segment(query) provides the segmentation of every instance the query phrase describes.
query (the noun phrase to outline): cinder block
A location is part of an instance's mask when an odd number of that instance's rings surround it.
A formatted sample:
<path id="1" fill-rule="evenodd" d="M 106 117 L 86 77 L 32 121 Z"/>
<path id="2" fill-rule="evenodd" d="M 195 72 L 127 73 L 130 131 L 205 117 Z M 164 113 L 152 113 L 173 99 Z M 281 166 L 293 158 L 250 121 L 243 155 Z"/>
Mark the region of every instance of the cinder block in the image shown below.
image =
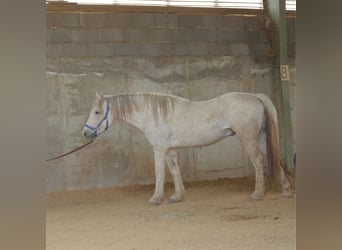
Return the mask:
<path id="1" fill-rule="evenodd" d="M 145 56 L 169 56 L 174 55 L 174 47 L 172 43 L 145 43 L 147 44 L 142 44 L 138 47 L 140 47 L 140 55 Z"/>
<path id="2" fill-rule="evenodd" d="M 207 44 L 208 48 L 208 53 L 209 55 L 218 56 L 224 56 L 232 54 L 230 48 L 229 43 L 219 43 L 215 42 L 213 43 L 209 43 Z"/>
<path id="3" fill-rule="evenodd" d="M 47 43 L 46 46 L 46 56 L 50 58 L 56 57 L 60 57 L 62 54 L 62 49 L 61 44 L 55 43 Z"/>
<path id="4" fill-rule="evenodd" d="M 46 40 L 48 42 L 68 42 L 72 41 L 72 30 L 67 28 L 50 28 L 49 30 L 48 28 L 46 35 L 47 35 Z"/>
<path id="5" fill-rule="evenodd" d="M 50 13 L 47 13 L 46 16 L 45 21 L 46 19 L 46 28 L 54 27 L 55 26 L 54 21 L 54 15 Z"/>
<path id="6" fill-rule="evenodd" d="M 219 29 L 221 30 L 217 30 L 217 41 L 220 42 L 228 41 L 231 42 L 239 41 L 239 30 L 229 30 Z"/>
<path id="7" fill-rule="evenodd" d="M 80 25 L 80 19 L 79 14 L 73 13 L 47 13 L 46 16 L 46 23 L 47 27 L 79 27 Z"/>
<path id="8" fill-rule="evenodd" d="M 163 14 L 158 13 L 154 14 L 154 26 L 158 28 L 162 27 L 163 28 L 169 27 L 168 26 L 168 14 Z"/>
<path id="9" fill-rule="evenodd" d="M 124 39 L 124 34 L 122 29 L 116 28 L 104 28 L 99 30 L 99 40 L 102 41 L 123 41 Z"/>
<path id="10" fill-rule="evenodd" d="M 193 56 L 204 56 L 208 55 L 208 45 L 207 43 L 199 42 L 178 42 L 180 43 L 175 43 L 175 55 L 184 56 L 188 56 L 186 55 Z"/>
<path id="11" fill-rule="evenodd" d="M 213 15 L 209 15 L 211 16 L 202 16 L 202 23 L 204 28 L 219 28 L 223 26 L 223 16 Z"/>
<path id="12" fill-rule="evenodd" d="M 146 30 L 146 35 L 148 40 L 151 41 L 162 41 L 169 42 L 171 38 L 171 31 L 168 29 L 149 29 L 151 30 Z"/>
<path id="13" fill-rule="evenodd" d="M 91 28 L 96 27 L 104 27 L 105 25 L 105 15 L 103 14 L 80 14 L 80 26 L 83 27 L 87 27 Z"/>
<path id="14" fill-rule="evenodd" d="M 139 41 L 139 42 L 144 41 L 169 41 L 171 38 L 171 31 L 167 29 L 125 29 L 123 32 L 123 40 L 126 41 L 130 42 Z"/>
<path id="15" fill-rule="evenodd" d="M 255 43 L 259 42 L 259 31 L 257 30 L 250 31 L 246 30 L 240 30 L 239 33 L 239 42 Z"/>
<path id="16" fill-rule="evenodd" d="M 112 43 L 90 43 L 92 44 L 88 44 L 88 55 L 92 57 L 110 57 L 114 55 L 114 48 Z"/>
<path id="17" fill-rule="evenodd" d="M 132 13 L 115 13 L 111 14 L 106 14 L 105 17 L 105 23 L 106 27 L 128 27 L 130 24 L 130 15 L 132 15 Z"/>
<path id="18" fill-rule="evenodd" d="M 135 13 L 130 15 L 130 26 L 135 27 L 153 27 L 154 25 L 154 15 L 151 13 Z"/>
<path id="19" fill-rule="evenodd" d="M 264 29 L 265 25 L 264 17 L 260 16 L 251 16 L 249 17 L 245 16 L 247 17 L 243 17 L 244 27 L 247 30 L 257 30 Z"/>
<path id="20" fill-rule="evenodd" d="M 168 17 L 168 27 L 171 28 L 177 28 L 179 27 L 178 22 L 178 15 L 173 14 L 169 14 Z"/>
<path id="21" fill-rule="evenodd" d="M 124 41 L 130 41 L 128 42 L 137 41 L 144 41 L 148 40 L 148 36 L 146 32 L 146 30 L 142 29 L 133 29 L 129 28 L 131 29 L 126 29 L 123 31 L 124 35 Z"/>
<path id="22" fill-rule="evenodd" d="M 232 43 L 231 45 L 230 43 L 230 48 L 232 55 L 249 55 L 250 53 L 250 49 L 248 45 L 249 44 L 239 43 Z"/>
<path id="23" fill-rule="evenodd" d="M 188 47 L 191 46 L 187 43 L 189 42 L 178 42 L 174 44 L 175 48 L 175 54 L 176 56 L 180 56 L 189 55 L 187 54 L 188 50 Z"/>
<path id="24" fill-rule="evenodd" d="M 223 19 L 223 27 L 226 29 L 230 29 L 239 30 L 244 29 L 244 18 L 246 17 L 240 16 L 224 16 Z"/>
<path id="25" fill-rule="evenodd" d="M 178 16 L 178 26 L 180 27 L 195 28 L 202 27 L 202 16 L 198 15 L 180 15 L 182 16 Z"/>
<path id="26" fill-rule="evenodd" d="M 191 41 L 195 40 L 195 30 L 193 29 L 176 29 L 171 31 L 171 39 L 174 41 Z"/>
<path id="27" fill-rule="evenodd" d="M 62 57 L 83 57 L 87 56 L 87 45 L 84 43 L 65 43 L 63 44 L 62 45 Z"/>
<path id="28" fill-rule="evenodd" d="M 271 48 L 270 44 L 266 43 L 261 43 L 257 44 L 252 44 L 251 47 L 251 54 L 254 55 L 267 56 L 269 53 Z"/>
<path id="29" fill-rule="evenodd" d="M 269 34 L 265 31 L 267 30 L 260 30 L 258 31 L 259 33 L 259 38 L 258 42 L 265 43 L 269 42 L 270 36 L 269 38 Z"/>
<path id="30" fill-rule="evenodd" d="M 216 31 L 215 29 L 196 29 L 194 33 L 195 36 L 193 40 L 200 41 L 210 41 L 212 42 L 217 40 L 217 36 Z"/>
<path id="31" fill-rule="evenodd" d="M 140 51 L 138 44 L 134 43 L 115 43 L 113 46 L 113 50 L 114 56 L 135 56 L 139 55 Z"/>
<path id="32" fill-rule="evenodd" d="M 72 32 L 72 41 L 79 42 L 91 42 L 98 41 L 98 30 L 96 29 L 73 29 Z"/>

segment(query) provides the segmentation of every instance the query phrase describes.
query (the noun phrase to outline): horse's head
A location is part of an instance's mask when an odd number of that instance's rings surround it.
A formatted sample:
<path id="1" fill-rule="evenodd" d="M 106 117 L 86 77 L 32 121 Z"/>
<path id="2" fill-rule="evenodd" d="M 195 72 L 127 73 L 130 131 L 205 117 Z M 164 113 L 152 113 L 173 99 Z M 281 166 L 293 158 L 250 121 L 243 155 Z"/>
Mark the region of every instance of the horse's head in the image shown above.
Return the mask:
<path id="1" fill-rule="evenodd" d="M 101 94 L 96 93 L 96 99 L 93 104 L 92 107 L 89 117 L 83 130 L 83 134 L 85 137 L 92 138 L 98 137 L 101 133 L 108 129 L 112 122 L 112 119 L 110 111 L 110 105 L 111 105 L 110 101 Z"/>

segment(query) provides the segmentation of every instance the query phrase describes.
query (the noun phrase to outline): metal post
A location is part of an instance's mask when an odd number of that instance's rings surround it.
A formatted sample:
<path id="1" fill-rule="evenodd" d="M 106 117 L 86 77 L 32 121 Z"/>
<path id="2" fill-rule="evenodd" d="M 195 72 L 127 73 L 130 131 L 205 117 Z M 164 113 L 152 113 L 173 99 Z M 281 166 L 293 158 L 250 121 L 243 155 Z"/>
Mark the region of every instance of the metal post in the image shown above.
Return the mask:
<path id="1" fill-rule="evenodd" d="M 285 0 L 264 0 L 264 5 L 265 15 L 270 18 L 273 24 L 273 43 L 275 54 L 275 65 L 277 69 L 277 82 L 279 91 L 280 103 L 279 122 L 281 139 L 282 155 L 282 159 L 291 170 L 294 167 L 293 160 L 294 153 L 293 148 L 291 115 L 289 97 L 289 74 L 288 65 L 287 42 L 287 25 L 285 4 Z"/>

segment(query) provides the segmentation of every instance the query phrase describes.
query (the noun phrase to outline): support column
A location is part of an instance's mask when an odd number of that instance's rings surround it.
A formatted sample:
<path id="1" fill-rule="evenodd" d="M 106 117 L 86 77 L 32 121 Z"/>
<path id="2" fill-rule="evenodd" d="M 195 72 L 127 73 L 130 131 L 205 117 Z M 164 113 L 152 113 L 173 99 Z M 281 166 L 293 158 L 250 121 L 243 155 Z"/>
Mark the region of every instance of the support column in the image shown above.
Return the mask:
<path id="1" fill-rule="evenodd" d="M 291 114 L 289 96 L 289 69 L 288 64 L 287 41 L 287 24 L 285 4 L 285 0 L 264 0 L 264 7 L 266 18 L 268 18 L 271 23 L 272 30 L 271 34 L 273 38 L 272 43 L 275 58 L 276 76 L 276 82 L 279 95 L 280 105 L 279 115 L 278 116 L 280 131 L 282 154 L 282 160 L 291 170 L 294 166 L 293 161 L 294 152 L 293 151 L 293 142 L 292 131 Z"/>

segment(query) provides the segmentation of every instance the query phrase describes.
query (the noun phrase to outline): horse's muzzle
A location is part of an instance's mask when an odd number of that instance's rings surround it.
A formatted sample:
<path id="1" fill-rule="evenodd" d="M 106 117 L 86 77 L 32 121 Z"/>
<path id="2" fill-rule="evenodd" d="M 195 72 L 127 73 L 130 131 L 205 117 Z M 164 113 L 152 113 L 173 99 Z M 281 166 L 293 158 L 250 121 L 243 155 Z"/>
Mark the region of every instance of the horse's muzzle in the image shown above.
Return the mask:
<path id="1" fill-rule="evenodd" d="M 87 138 L 92 138 L 92 140 L 95 136 L 95 134 L 91 131 L 87 129 L 84 129 L 83 131 L 83 135 Z"/>

